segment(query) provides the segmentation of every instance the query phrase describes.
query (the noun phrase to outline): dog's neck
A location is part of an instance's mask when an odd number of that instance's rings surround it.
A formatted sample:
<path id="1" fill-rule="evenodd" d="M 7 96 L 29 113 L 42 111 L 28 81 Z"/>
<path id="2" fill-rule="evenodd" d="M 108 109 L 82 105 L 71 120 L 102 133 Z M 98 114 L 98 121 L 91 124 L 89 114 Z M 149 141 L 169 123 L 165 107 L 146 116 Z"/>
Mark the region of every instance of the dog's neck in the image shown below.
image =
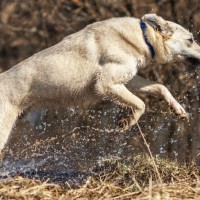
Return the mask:
<path id="1" fill-rule="evenodd" d="M 151 56 L 151 57 L 153 60 L 155 56 L 155 52 L 153 47 L 149 40 L 147 35 L 146 32 L 147 27 L 145 22 L 141 21 L 140 23 L 140 27 L 141 27 L 143 33 L 144 39 L 149 49 Z"/>
<path id="2" fill-rule="evenodd" d="M 170 53 L 167 47 L 166 47 L 164 39 L 162 35 L 157 31 L 149 24 L 148 23 L 141 20 L 140 22 L 140 26 L 143 33 L 145 42 L 147 45 L 148 46 L 151 57 L 151 61 L 161 64 L 163 64 L 168 63 L 171 59 Z"/>

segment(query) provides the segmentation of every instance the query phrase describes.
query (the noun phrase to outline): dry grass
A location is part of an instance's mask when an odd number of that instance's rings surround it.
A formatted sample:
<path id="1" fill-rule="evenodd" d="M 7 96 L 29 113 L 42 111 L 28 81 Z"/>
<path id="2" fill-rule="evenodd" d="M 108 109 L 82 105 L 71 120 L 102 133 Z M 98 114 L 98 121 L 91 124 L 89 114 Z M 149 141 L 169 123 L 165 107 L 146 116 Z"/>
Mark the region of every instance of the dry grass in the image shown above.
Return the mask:
<path id="1" fill-rule="evenodd" d="M 163 184 L 159 184 L 154 168 L 152 164 L 152 159 L 146 156 L 137 156 L 133 158 L 119 159 L 111 158 L 100 162 L 92 171 L 88 177 L 84 185 L 82 185 L 78 188 L 72 188 L 49 182 L 51 181 L 42 182 L 38 180 L 24 178 L 22 177 L 9 178 L 0 182 L 0 199 L 75 199 L 99 199 L 97 200 L 106 199 L 158 199 L 200 199 L 199 170 L 192 163 L 188 166 L 174 162 L 164 159 L 156 158 L 155 161 L 162 180 Z"/>

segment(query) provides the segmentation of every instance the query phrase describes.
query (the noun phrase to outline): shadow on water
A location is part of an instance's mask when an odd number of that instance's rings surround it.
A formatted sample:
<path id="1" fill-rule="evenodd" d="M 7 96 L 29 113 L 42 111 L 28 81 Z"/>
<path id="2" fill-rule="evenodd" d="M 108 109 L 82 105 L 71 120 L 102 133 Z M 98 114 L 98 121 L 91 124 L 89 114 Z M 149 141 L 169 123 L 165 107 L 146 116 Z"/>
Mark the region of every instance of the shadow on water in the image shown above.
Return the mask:
<path id="1" fill-rule="evenodd" d="M 3 161 L 0 170 L 2 179 L 11 176 L 21 175 L 27 177 L 32 177 L 44 180 L 49 179 L 53 182 L 57 182 L 76 185 L 84 180 L 91 172 L 93 167 L 99 163 L 102 159 L 110 157 L 122 158 L 137 154 L 146 153 L 146 148 L 136 126 L 124 133 L 117 132 L 116 127 L 118 119 L 127 112 L 119 109 L 113 104 L 104 103 L 97 106 L 96 109 L 82 111 L 77 109 L 59 110 L 50 112 L 46 110 L 32 112 L 20 119 L 5 149 Z M 200 164 L 200 160 L 197 156 L 200 150 L 198 145 L 200 127 L 197 122 L 195 128 L 187 121 L 178 119 L 163 108 L 164 113 L 151 108 L 145 114 L 140 121 L 140 125 L 150 146 L 152 153 L 160 156 L 178 160 L 182 162 L 188 161 L 195 157 L 197 164 Z"/>

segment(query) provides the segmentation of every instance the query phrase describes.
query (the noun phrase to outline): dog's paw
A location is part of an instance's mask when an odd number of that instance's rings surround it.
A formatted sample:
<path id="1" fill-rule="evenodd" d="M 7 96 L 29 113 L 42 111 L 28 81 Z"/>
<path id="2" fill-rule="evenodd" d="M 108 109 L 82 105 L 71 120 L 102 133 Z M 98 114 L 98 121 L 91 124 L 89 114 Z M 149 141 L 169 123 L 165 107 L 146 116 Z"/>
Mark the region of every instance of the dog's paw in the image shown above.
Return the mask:
<path id="1" fill-rule="evenodd" d="M 179 117 L 182 118 L 187 119 L 189 121 L 190 120 L 190 116 L 189 113 L 183 112 L 185 113 L 180 114 Z"/>
<path id="2" fill-rule="evenodd" d="M 177 115 L 181 118 L 183 119 L 187 119 L 189 121 L 190 116 L 189 115 L 182 106 L 178 103 L 174 106 L 174 108 L 176 115 Z"/>
<path id="3" fill-rule="evenodd" d="M 134 118 L 130 117 L 131 118 L 122 118 L 122 119 L 118 121 L 118 125 L 120 132 L 124 132 L 128 130 L 130 128 L 135 124 L 136 124 L 136 122 Z"/>
<path id="4" fill-rule="evenodd" d="M 120 131 L 123 132 L 129 129 L 129 120 L 124 118 L 120 119 L 118 122 L 118 126 Z"/>
<path id="5" fill-rule="evenodd" d="M 177 102 L 173 102 L 172 105 L 172 107 L 177 115 L 181 118 L 187 118 L 185 119 L 189 120 L 189 115 L 181 105 Z"/>

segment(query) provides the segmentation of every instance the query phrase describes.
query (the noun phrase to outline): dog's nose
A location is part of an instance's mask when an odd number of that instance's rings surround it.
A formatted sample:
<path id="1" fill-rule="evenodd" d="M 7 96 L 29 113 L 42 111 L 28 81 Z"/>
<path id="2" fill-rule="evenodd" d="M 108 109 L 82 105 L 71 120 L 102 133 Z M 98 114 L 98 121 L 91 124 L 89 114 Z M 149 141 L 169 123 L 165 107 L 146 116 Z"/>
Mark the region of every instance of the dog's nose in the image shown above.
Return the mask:
<path id="1" fill-rule="evenodd" d="M 190 64 L 197 66 L 198 65 L 199 67 L 200 63 L 200 57 L 199 59 L 192 57 L 188 57 L 187 60 Z"/>

